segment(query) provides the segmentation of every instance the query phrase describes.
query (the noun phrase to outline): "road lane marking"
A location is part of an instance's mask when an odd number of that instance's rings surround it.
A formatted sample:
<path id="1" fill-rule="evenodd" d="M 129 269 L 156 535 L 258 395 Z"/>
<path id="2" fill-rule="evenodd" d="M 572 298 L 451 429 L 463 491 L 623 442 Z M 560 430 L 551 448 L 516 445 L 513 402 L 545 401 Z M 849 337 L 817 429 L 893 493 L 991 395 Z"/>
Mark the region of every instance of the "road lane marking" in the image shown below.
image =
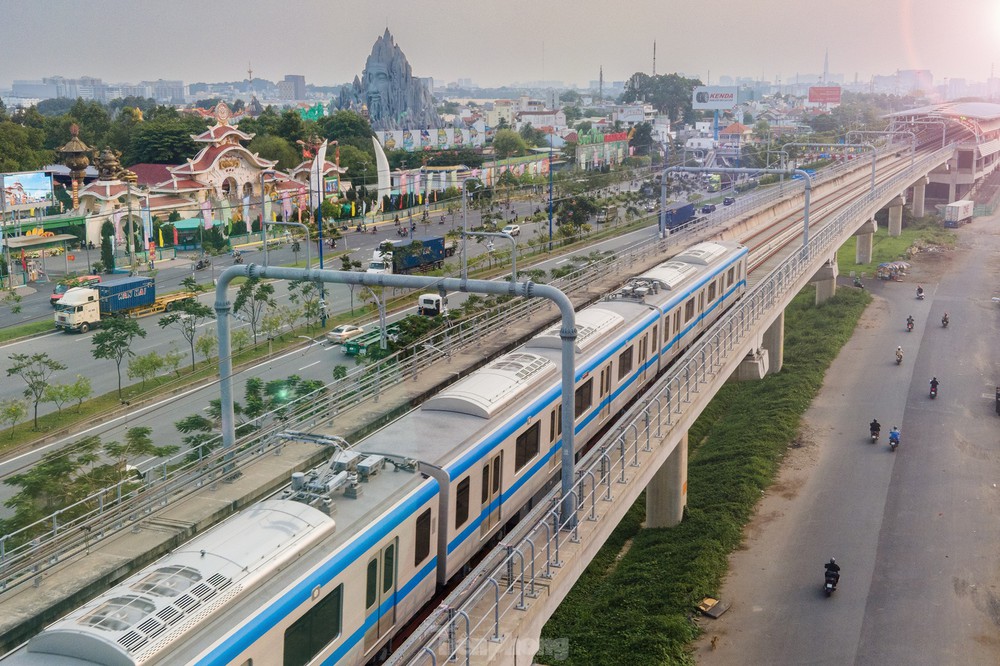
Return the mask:
<path id="1" fill-rule="evenodd" d="M 316 365 L 322 362 L 323 361 L 315 361 L 315 362 L 299 368 L 299 371 L 302 371 L 306 369 Z"/>

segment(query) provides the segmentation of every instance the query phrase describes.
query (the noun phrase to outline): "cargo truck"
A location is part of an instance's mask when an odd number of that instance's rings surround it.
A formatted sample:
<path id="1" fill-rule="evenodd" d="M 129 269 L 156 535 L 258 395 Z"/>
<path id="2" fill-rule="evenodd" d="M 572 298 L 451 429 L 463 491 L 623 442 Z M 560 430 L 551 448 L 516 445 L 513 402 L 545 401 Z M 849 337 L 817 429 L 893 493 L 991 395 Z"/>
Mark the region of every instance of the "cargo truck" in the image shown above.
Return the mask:
<path id="1" fill-rule="evenodd" d="M 342 350 L 347 356 L 357 356 L 361 357 L 368 356 L 375 350 L 380 349 L 381 333 L 381 329 L 378 328 L 363 335 L 352 338 L 343 343 Z M 398 323 L 391 323 L 386 326 L 386 337 L 387 341 L 395 341 L 399 331 L 399 327 Z"/>
<path id="2" fill-rule="evenodd" d="M 386 274 L 405 274 L 415 271 L 424 271 L 443 267 L 445 258 L 455 255 L 455 241 L 438 236 L 424 236 L 400 240 L 387 240 L 380 244 L 373 252 L 372 258 L 367 269 L 367 273 Z M 392 250 L 387 249 L 391 244 Z"/>
<path id="3" fill-rule="evenodd" d="M 956 228 L 963 224 L 970 222 L 973 216 L 974 208 L 974 202 L 970 200 L 961 200 L 947 204 L 944 211 L 944 226 L 950 228 Z"/>
<path id="4" fill-rule="evenodd" d="M 613 223 L 617 221 L 618 217 L 618 206 L 608 206 L 598 211 L 596 218 L 596 223 Z"/>
<path id="5" fill-rule="evenodd" d="M 191 292 L 179 292 L 157 297 L 154 279 L 147 277 L 131 277 L 97 284 L 92 287 L 75 287 L 67 291 L 56 304 L 55 327 L 70 331 L 86 332 L 92 328 L 98 327 L 103 319 L 115 317 L 139 317 L 168 311 L 180 303 L 193 299 L 196 295 Z"/>
<path id="6" fill-rule="evenodd" d="M 681 227 L 694 218 L 695 214 L 695 208 L 694 204 L 688 203 L 675 203 L 668 206 L 664 211 L 667 230 L 673 230 Z"/>

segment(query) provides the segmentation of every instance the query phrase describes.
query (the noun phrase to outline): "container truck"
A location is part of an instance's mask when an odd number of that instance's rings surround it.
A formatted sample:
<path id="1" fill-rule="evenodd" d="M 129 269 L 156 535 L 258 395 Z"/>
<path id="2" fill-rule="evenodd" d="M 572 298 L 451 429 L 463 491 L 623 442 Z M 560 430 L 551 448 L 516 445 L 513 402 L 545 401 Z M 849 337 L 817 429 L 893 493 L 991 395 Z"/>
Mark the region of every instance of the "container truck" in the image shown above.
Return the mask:
<path id="1" fill-rule="evenodd" d="M 668 206 L 665 210 L 666 229 L 673 230 L 683 226 L 695 216 L 695 208 L 694 204 L 688 203 L 676 203 Z"/>
<path id="2" fill-rule="evenodd" d="M 950 228 L 956 228 L 963 224 L 970 222 L 973 216 L 974 208 L 974 202 L 970 200 L 961 200 L 947 204 L 944 211 L 944 226 Z"/>
<path id="3" fill-rule="evenodd" d="M 175 305 L 194 298 L 195 294 L 191 292 L 179 292 L 157 297 L 154 279 L 147 277 L 131 277 L 97 284 L 92 287 L 75 287 L 67 291 L 56 304 L 55 327 L 70 331 L 85 332 L 100 325 L 102 320 L 113 317 L 139 317 L 171 310 Z"/>
<path id="4" fill-rule="evenodd" d="M 405 274 L 415 271 L 424 271 L 442 267 L 446 258 L 455 255 L 455 241 L 438 236 L 424 236 L 398 240 L 387 240 L 380 244 L 373 252 L 372 258 L 367 269 L 367 273 L 386 274 Z M 387 246 L 393 246 L 390 251 Z"/>

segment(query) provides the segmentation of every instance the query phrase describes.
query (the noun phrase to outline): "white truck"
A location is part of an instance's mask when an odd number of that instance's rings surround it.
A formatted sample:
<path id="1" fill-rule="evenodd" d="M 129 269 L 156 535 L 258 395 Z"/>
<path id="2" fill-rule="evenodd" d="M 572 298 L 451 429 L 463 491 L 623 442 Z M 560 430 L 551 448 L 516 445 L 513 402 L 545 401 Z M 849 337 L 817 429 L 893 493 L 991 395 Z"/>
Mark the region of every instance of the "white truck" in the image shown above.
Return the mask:
<path id="1" fill-rule="evenodd" d="M 970 222 L 973 216 L 974 208 L 974 202 L 970 200 L 961 200 L 947 204 L 944 210 L 944 226 L 950 228 L 956 228 L 963 224 Z"/>
<path id="2" fill-rule="evenodd" d="M 418 314 L 425 316 L 442 316 L 447 315 L 448 311 L 447 305 L 448 301 L 447 297 L 442 297 L 440 294 L 426 293 L 418 296 Z"/>

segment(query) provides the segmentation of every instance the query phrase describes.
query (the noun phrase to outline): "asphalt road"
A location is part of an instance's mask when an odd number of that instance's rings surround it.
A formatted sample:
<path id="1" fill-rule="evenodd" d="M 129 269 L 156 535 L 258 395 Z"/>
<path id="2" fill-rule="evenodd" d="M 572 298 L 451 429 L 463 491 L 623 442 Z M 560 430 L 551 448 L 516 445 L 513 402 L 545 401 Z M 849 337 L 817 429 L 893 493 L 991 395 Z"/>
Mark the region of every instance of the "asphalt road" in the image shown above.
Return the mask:
<path id="1" fill-rule="evenodd" d="M 142 425 L 151 427 L 153 440 L 159 445 L 179 444 L 181 436 L 173 425 L 176 421 L 203 410 L 211 399 L 218 398 L 220 390 L 214 381 L 204 386 L 141 408 L 131 409 L 127 414 L 66 438 L 34 449 L 28 453 L 0 462 L 0 479 L 36 462 L 46 452 L 59 449 L 86 435 L 100 435 L 102 441 L 124 441 L 125 429 Z M 54 381 L 71 381 L 76 373 L 90 376 L 95 395 L 113 390 L 118 386 L 114 361 L 95 360 L 90 354 L 93 331 L 85 334 L 67 334 L 59 332 L 0 346 L 0 355 L 45 351 L 70 367 Z M 265 381 L 284 379 L 293 374 L 308 379 L 331 380 L 333 368 L 338 365 L 354 367 L 354 360 L 344 355 L 340 347 L 327 344 L 321 340 L 314 340 L 304 346 L 237 373 L 234 384 L 235 399 L 241 402 L 248 377 L 259 377 Z M 176 333 L 158 328 L 156 316 L 139 320 L 148 335 L 132 344 L 137 355 L 153 350 L 165 351 L 172 340 L 180 351 L 189 353 L 184 340 Z M 594 244 L 581 254 L 620 247 L 656 233 L 655 224 L 645 228 Z M 0 383 L 0 399 L 20 396 L 24 386 L 15 380 Z M 349 296 L 345 285 L 326 285 L 332 288 L 328 301 L 346 306 Z M 548 270 L 571 261 L 569 255 L 545 260 L 531 266 Z M 449 307 L 460 306 L 467 294 L 449 294 Z M 0 485 L 0 504 L 14 494 L 8 486 Z M 390 320 L 412 314 L 416 308 L 393 314 Z M 54 406 L 48 403 L 40 405 L 40 413 L 53 410 Z M 202 303 L 211 304 L 215 298 L 208 294 L 201 296 Z M 279 282 L 275 284 L 279 295 L 284 293 L 284 284 Z M 202 329 L 216 326 L 212 320 L 202 323 Z M 234 327 L 247 327 L 246 323 L 234 322 Z M 0 517 L 7 514 L 5 509 L 0 509 Z M 122 364 L 124 376 L 127 361 Z M 143 466 L 147 461 L 135 461 Z"/>
<path id="2" fill-rule="evenodd" d="M 1000 332 L 1000 310 L 990 300 L 1000 275 L 1000 234 L 995 219 L 981 219 L 961 231 L 958 252 L 918 258 L 907 282 L 870 284 L 875 299 L 852 338 L 828 372 L 823 389 L 804 420 L 804 445 L 790 449 L 778 482 L 768 491 L 746 533 L 746 547 L 731 556 L 730 572 L 719 596 L 733 605 L 719 620 L 701 619 L 706 633 L 694 651 L 696 659 L 707 666 L 737 664 L 905 664 L 1000 663 L 1000 540 L 995 529 L 1000 500 L 1000 419 L 994 410 L 994 387 L 1000 380 L 997 340 Z M 831 599 L 822 594 L 823 563 L 832 557 L 843 567 L 841 584 Z M 884 432 L 893 425 L 901 426 L 902 444 L 896 453 L 890 453 Z M 883 424 L 883 437 L 876 446 L 865 435 L 872 416 Z M 938 399 L 928 398 L 928 380 L 936 375 L 941 383 Z M 892 353 L 899 343 L 906 353 L 902 366 L 896 366 Z M 929 295 L 925 301 L 914 300 L 915 284 L 922 284 Z M 918 321 L 914 333 L 906 333 L 904 321 L 909 313 Z M 942 329 L 939 318 L 947 310 L 951 325 Z"/>

